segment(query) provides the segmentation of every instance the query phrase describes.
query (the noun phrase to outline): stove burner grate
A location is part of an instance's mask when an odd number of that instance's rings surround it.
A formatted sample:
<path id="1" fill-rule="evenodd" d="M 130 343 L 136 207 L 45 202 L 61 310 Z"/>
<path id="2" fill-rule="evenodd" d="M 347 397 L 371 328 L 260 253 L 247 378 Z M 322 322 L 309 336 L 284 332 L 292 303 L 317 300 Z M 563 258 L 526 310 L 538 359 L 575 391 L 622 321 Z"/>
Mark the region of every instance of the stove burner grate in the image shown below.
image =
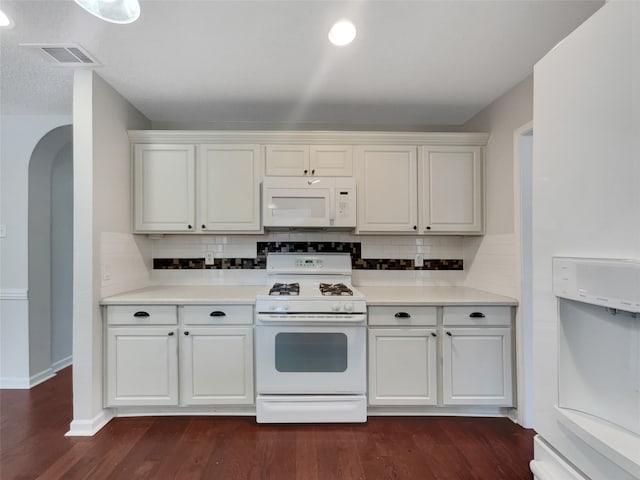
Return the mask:
<path id="1" fill-rule="evenodd" d="M 343 283 L 332 284 L 326 283 L 320 283 L 319 285 L 321 294 L 324 296 L 352 296 L 354 292 Z"/>
<path id="2" fill-rule="evenodd" d="M 285 283 L 275 283 L 269 291 L 269 295 L 279 296 L 280 295 L 296 296 L 299 295 L 300 287 L 299 283 L 291 283 L 287 284 Z"/>

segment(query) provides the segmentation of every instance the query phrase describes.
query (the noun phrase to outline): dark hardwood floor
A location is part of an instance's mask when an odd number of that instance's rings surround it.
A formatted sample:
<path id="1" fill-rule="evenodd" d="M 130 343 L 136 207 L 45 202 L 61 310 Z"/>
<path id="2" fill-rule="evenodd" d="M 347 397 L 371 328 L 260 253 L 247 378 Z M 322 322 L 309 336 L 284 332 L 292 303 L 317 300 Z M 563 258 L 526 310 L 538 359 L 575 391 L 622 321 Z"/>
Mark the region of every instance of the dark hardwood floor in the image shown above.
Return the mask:
<path id="1" fill-rule="evenodd" d="M 532 479 L 528 464 L 533 455 L 532 445 L 533 431 L 522 428 L 503 418 L 419 417 L 370 417 L 367 424 L 341 425 L 257 425 L 253 417 L 146 417 L 114 419 L 94 437 L 64 437 L 72 418 L 71 371 L 69 367 L 50 380 L 30 390 L 0 390 L 0 476 L 1 480 L 30 479 L 226 479 L 323 480 L 354 479 L 378 480 L 395 479 L 505 480 Z"/>

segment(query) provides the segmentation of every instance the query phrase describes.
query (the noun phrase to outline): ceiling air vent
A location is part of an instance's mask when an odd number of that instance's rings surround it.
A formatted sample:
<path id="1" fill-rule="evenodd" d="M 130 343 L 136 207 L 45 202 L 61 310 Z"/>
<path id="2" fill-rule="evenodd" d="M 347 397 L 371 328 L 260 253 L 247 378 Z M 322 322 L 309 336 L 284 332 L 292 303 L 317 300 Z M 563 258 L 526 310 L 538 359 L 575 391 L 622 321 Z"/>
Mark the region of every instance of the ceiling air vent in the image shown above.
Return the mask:
<path id="1" fill-rule="evenodd" d="M 36 49 L 42 53 L 48 60 L 53 61 L 59 66 L 70 66 L 75 67 L 84 66 L 89 67 L 98 66 L 99 64 L 88 52 L 78 45 L 74 44 L 21 44 L 21 46 Z"/>

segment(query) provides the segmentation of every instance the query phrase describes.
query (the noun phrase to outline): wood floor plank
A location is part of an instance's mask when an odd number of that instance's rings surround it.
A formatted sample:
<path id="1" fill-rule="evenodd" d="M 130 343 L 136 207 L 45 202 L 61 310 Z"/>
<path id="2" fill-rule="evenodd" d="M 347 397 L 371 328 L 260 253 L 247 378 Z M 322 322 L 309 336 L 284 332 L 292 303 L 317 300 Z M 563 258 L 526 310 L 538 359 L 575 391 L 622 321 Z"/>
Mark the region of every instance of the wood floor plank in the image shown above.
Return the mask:
<path id="1" fill-rule="evenodd" d="M 64 437 L 72 418 L 71 368 L 67 368 L 54 378 L 30 390 L 0 390 L 0 478 L 14 480 L 132 479 L 297 480 L 532 480 L 528 465 L 533 456 L 533 430 L 524 429 L 505 418 L 427 417 L 370 417 L 365 424 L 278 425 L 256 423 L 254 417 L 139 417 L 114 419 L 93 437 Z"/>

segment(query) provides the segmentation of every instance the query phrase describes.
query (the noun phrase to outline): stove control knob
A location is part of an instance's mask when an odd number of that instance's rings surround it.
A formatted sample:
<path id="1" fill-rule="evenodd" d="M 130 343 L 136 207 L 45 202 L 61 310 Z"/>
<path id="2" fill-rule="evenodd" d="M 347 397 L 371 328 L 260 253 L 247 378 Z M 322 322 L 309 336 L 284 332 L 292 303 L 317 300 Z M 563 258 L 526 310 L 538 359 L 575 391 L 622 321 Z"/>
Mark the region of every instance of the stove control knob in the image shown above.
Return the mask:
<path id="1" fill-rule="evenodd" d="M 340 311 L 341 307 L 342 306 L 338 303 L 334 303 L 333 305 L 332 303 L 331 310 L 335 312 L 336 312 Z"/>
<path id="2" fill-rule="evenodd" d="M 352 303 L 348 302 L 349 303 L 345 303 L 344 308 L 345 311 L 348 312 L 352 312 L 354 307 Z"/>
<path id="3" fill-rule="evenodd" d="M 269 305 L 269 309 L 272 311 L 275 311 L 277 308 L 277 304 L 273 303 Z"/>
<path id="4" fill-rule="evenodd" d="M 290 307 L 291 306 L 287 303 L 284 303 L 282 306 L 282 310 L 284 311 L 288 311 Z"/>

